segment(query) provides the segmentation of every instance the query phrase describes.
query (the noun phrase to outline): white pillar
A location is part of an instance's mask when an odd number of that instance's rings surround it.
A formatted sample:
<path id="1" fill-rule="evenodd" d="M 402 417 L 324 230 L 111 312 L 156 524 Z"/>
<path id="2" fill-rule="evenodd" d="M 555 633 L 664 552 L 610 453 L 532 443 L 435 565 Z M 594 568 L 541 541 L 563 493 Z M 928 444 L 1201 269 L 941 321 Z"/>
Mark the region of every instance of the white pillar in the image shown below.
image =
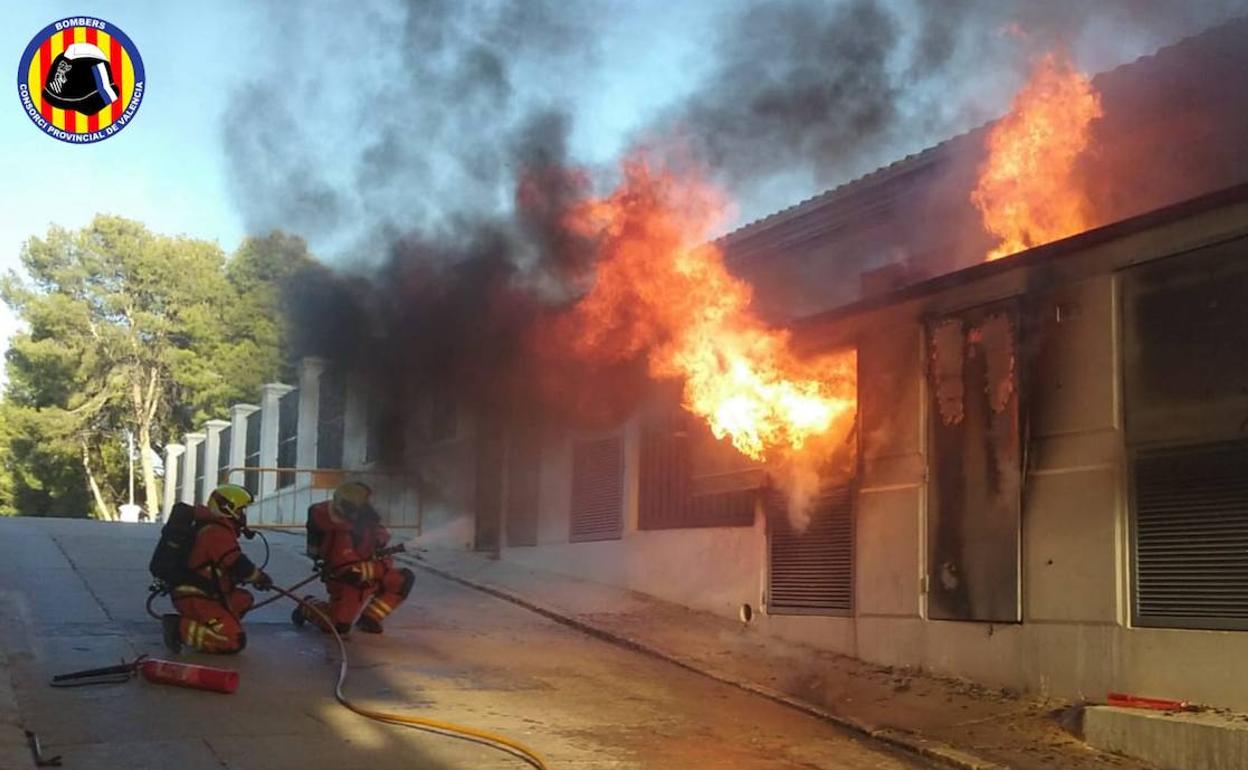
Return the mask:
<path id="1" fill-rule="evenodd" d="M 261 423 L 259 464 L 261 468 L 274 468 L 277 464 L 279 436 L 279 428 L 280 398 L 295 388 L 289 385 L 281 383 L 269 383 L 261 386 L 261 404 L 260 409 Z M 277 474 L 270 471 L 261 471 L 259 481 L 257 499 L 262 499 L 276 491 Z"/>
<path id="2" fill-rule="evenodd" d="M 319 401 L 320 379 L 326 364 L 322 358 L 306 357 L 300 361 L 299 372 L 299 396 L 296 450 L 296 465 L 301 468 L 316 468 L 316 460 L 319 419 Z"/>
<path id="3" fill-rule="evenodd" d="M 231 421 L 231 434 L 232 438 L 228 463 L 231 470 L 229 474 L 229 483 L 241 485 L 245 484 L 245 472 L 241 469 L 245 466 L 247 453 L 246 446 L 248 420 L 249 416 L 259 411 L 260 407 L 248 404 L 235 404 L 230 407 Z"/>
<path id="4" fill-rule="evenodd" d="M 203 484 L 201 491 L 201 499 L 206 500 L 211 493 L 222 481 L 219 477 L 219 462 L 220 434 L 223 429 L 231 425 L 229 421 L 218 419 L 214 419 L 204 422 L 205 436 L 205 462 Z"/>
<path id="5" fill-rule="evenodd" d="M 180 466 L 184 464 L 180 462 L 186 448 L 180 444 L 167 444 L 165 450 L 163 496 L 163 517 L 167 518 L 174 504 L 179 500 L 179 490 L 176 484 L 169 482 L 172 480 L 177 482 Z"/>
<path id="6" fill-rule="evenodd" d="M 194 484 L 197 473 L 197 451 L 198 447 L 205 437 L 203 433 L 186 433 L 184 439 L 185 451 L 183 467 L 185 472 L 181 482 L 182 494 L 182 502 L 194 505 L 197 501 Z"/>
<path id="7" fill-rule="evenodd" d="M 368 424 L 368 403 L 362 378 L 354 373 L 347 377 L 344 410 L 343 467 L 349 469 L 358 469 L 364 465 L 367 451 L 368 431 L 373 427 Z"/>

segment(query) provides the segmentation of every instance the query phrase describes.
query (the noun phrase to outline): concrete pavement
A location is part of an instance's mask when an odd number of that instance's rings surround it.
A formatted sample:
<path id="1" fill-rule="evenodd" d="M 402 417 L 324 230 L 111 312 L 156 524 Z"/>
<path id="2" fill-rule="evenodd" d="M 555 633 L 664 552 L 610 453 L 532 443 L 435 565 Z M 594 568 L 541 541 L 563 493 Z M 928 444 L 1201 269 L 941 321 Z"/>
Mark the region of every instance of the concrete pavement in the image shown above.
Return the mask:
<path id="1" fill-rule="evenodd" d="M 243 686 L 231 697 L 137 682 L 73 690 L 53 690 L 46 682 L 55 673 L 109 664 L 144 653 L 163 655 L 158 625 L 144 614 L 148 561 L 156 527 L 71 520 L 0 519 L 0 645 L 10 666 L 22 726 L 38 733 L 47 754 L 60 754 L 67 769 L 151 768 L 263 770 L 333 768 L 519 768 L 520 761 L 468 742 L 363 720 L 334 703 L 331 684 L 338 665 L 333 644 L 311 629 L 295 630 L 288 621 L 289 607 L 282 601 L 248 618 L 249 648 L 237 657 L 183 656 L 186 660 L 238 668 Z M 421 571 L 411 600 L 389 620 L 385 636 L 353 638 L 348 694 L 367 706 L 456 721 L 504 733 L 538 748 L 554 768 L 671 768 L 725 767 L 753 769 L 906 770 L 927 767 L 922 761 L 859 738 L 824 721 L 659 660 L 608 644 L 501 600 Z M 272 575 L 285 586 L 309 574 L 292 537 L 273 536 Z M 245 545 L 257 556 L 258 542 Z"/>
<path id="2" fill-rule="evenodd" d="M 430 549 L 418 563 L 429 570 L 479 588 L 586 631 L 764 697 L 952 766 L 972 770 L 1011 768 L 1015 770 L 1148 770 L 1152 765 L 1094 749 L 1077 739 L 1063 724 L 1077 722 L 1077 710 L 1065 704 L 1030 699 L 964 681 L 939 678 L 908 670 L 889 669 L 760 633 L 753 627 L 708 613 L 696 611 L 616 587 L 573 578 L 467 552 Z"/>

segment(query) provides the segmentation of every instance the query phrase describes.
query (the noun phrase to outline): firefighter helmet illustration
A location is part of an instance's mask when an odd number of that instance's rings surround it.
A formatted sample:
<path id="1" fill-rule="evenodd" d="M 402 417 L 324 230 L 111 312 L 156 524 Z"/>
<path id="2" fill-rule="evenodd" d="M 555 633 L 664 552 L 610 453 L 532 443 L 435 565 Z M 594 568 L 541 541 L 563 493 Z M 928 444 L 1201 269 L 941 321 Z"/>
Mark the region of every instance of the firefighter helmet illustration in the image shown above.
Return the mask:
<path id="1" fill-rule="evenodd" d="M 22 107 L 31 121 L 46 134 L 67 143 L 86 144 L 109 138 L 130 124 L 140 106 L 145 90 L 143 61 L 135 45 L 121 29 L 99 18 L 75 16 L 53 22 L 36 34 L 27 46 L 18 66 L 17 85 Z"/>
<path id="2" fill-rule="evenodd" d="M 108 59 L 97 46 L 87 43 L 74 43 L 52 60 L 43 86 L 42 97 L 53 105 L 62 109 L 73 110 L 84 115 L 93 115 L 117 101 L 119 97 Z"/>

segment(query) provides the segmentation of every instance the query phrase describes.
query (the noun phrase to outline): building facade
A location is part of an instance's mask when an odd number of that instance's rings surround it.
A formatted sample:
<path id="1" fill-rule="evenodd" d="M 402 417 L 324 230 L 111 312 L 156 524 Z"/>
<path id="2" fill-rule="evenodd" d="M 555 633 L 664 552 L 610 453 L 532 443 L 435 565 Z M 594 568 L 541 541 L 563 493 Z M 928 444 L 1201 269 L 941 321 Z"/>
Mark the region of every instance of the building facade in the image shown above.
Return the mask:
<path id="1" fill-rule="evenodd" d="M 1248 711 L 1248 453 L 1248 144 L 1248 22 L 1240 20 L 1095 80 L 1107 104 L 1100 153 L 1084 171 L 1105 226 L 995 262 L 981 262 L 989 244 L 965 195 L 982 155 L 983 131 L 972 132 L 734 233 L 720 242 L 732 270 L 756 287 L 758 309 L 789 328 L 804 351 L 854 353 L 859 387 L 856 430 L 830 466 L 811 512 L 795 520 L 779 506 L 766 472 L 710 437 L 661 386 L 629 419 L 609 429 L 581 432 L 513 419 L 503 425 L 460 413 L 454 403 L 421 403 L 406 430 L 401 472 L 376 467 L 367 399 L 323 362 L 305 361 L 297 384 L 265 386 L 256 405 L 241 405 L 169 449 L 165 465 L 183 481 L 166 486 L 166 502 L 201 498 L 222 473 L 260 492 L 256 518 L 266 524 L 302 524 L 302 510 L 347 475 L 375 473 L 390 523 L 418 527 L 424 544 L 473 549 L 536 568 L 624 587 L 751 624 L 754 633 L 786 638 L 885 665 L 906 666 L 1042 695 L 1095 700 L 1117 690 Z"/>
<path id="2" fill-rule="evenodd" d="M 1111 689 L 1248 710 L 1248 475 L 1248 146 L 1241 140 L 1248 130 L 1248 20 L 1238 20 L 1094 79 L 1106 116 L 1092 128 L 1096 148 L 1079 171 L 1100 228 L 990 264 L 981 262 L 991 244 L 967 195 L 983 157 L 985 128 L 971 132 L 732 233 L 720 243 L 731 269 L 755 288 L 756 306 L 776 323 L 789 325 L 807 352 L 851 351 L 856 355 L 860 398 L 850 472 L 832 474 L 808 519 L 791 522 L 775 503 L 764 470 L 730 457 L 661 395 L 614 429 L 588 433 L 483 425 L 473 448 L 459 447 L 459 500 L 476 548 L 525 565 L 629 588 L 723 616 L 749 618 L 757 630 L 886 665 L 907 666 L 1044 695 L 1101 700 Z"/>
<path id="3" fill-rule="evenodd" d="M 1242 187 L 811 317 L 797 327 L 809 350 L 856 350 L 859 372 L 858 459 L 851 478 L 831 479 L 805 527 L 799 530 L 774 504 L 754 467 L 703 473 L 708 447 L 641 411 L 617 430 L 587 435 L 551 434 L 494 440 L 500 447 L 480 450 L 472 513 L 476 547 L 529 566 L 622 586 L 725 616 L 751 616 L 758 630 L 886 665 L 911 667 L 1045 695 L 1099 700 L 1110 690 L 1159 695 L 1248 710 L 1248 538 L 1248 187 Z"/>

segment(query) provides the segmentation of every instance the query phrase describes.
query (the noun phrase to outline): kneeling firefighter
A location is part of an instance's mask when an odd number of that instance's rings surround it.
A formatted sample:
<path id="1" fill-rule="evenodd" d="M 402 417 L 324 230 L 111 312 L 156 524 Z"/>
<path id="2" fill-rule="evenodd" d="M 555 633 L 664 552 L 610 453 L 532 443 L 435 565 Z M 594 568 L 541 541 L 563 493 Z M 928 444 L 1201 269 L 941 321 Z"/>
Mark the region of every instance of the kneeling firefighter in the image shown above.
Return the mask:
<path id="1" fill-rule="evenodd" d="M 383 620 L 407 598 L 415 581 L 414 573 L 409 569 L 395 569 L 392 558 L 384 553 L 391 536 L 370 502 L 372 489 L 361 482 L 347 482 L 336 488 L 331 499 L 311 506 L 308 510 L 308 555 L 322 564 L 322 580 L 326 585 L 329 602 L 319 601 L 310 596 L 304 599 L 330 618 L 339 634 L 349 633 L 353 620 L 356 628 L 367 633 L 381 633 Z M 292 613 L 292 621 L 298 626 L 309 620 L 325 631 L 329 631 L 322 617 L 301 605 Z"/>
<path id="2" fill-rule="evenodd" d="M 251 493 L 241 486 L 224 483 L 211 493 L 206 506 L 174 506 L 153 560 L 152 571 L 167 582 L 177 614 L 167 614 L 162 617 L 163 641 L 172 652 L 179 652 L 184 644 L 205 653 L 234 654 L 247 646 L 241 618 L 254 603 L 253 594 L 237 586 L 249 582 L 262 591 L 272 587 L 273 580 L 255 565 L 240 549 L 238 536 L 246 531 L 246 508 L 253 500 Z M 162 558 L 166 564 L 162 570 L 157 567 Z"/>

